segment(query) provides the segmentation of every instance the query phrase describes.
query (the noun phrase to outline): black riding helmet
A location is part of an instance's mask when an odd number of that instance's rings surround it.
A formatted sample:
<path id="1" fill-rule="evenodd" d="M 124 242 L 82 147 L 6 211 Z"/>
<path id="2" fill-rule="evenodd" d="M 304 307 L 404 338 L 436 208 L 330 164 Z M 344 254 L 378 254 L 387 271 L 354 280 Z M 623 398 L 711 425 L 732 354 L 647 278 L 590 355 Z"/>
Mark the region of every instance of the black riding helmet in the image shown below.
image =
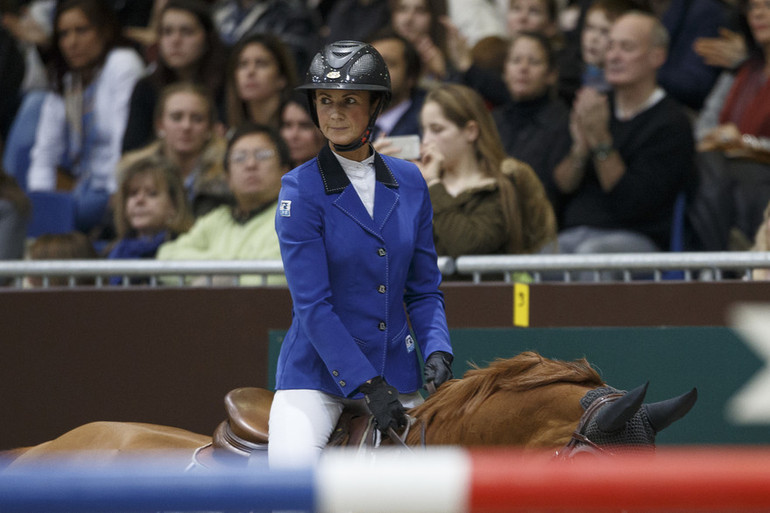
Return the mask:
<path id="1" fill-rule="evenodd" d="M 378 103 L 369 120 L 367 128 L 358 140 L 347 145 L 333 145 L 337 151 L 351 151 L 359 148 L 370 140 L 376 119 L 391 99 L 390 76 L 384 59 L 371 45 L 357 41 L 343 40 L 326 45 L 313 59 L 307 73 L 305 83 L 296 89 L 307 90 L 311 116 L 315 124 L 319 126 L 315 101 L 315 91 L 321 89 L 358 90 L 367 90 L 373 93 L 372 100 Z"/>

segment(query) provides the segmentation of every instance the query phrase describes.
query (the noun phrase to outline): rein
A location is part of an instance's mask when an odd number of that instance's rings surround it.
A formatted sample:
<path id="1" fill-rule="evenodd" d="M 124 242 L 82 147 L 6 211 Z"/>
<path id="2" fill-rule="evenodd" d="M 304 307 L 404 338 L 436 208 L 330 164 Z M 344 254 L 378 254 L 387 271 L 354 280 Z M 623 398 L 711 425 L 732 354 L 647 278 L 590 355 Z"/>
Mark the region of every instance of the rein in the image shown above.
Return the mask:
<path id="1" fill-rule="evenodd" d="M 598 398 L 592 402 L 582 415 L 577 426 L 570 439 L 561 450 L 557 450 L 553 457 L 559 459 L 570 459 L 581 453 L 612 455 L 612 452 L 600 446 L 588 438 L 583 432 L 588 424 L 602 407 L 608 403 L 614 401 L 623 396 L 621 393 L 613 393 Z"/>
<path id="2" fill-rule="evenodd" d="M 413 424 L 419 420 L 409 415 L 406 415 L 408 421 L 403 433 L 399 435 L 392 427 L 389 427 L 387 432 L 388 436 L 393 442 L 398 447 L 412 453 L 413 451 L 406 443 L 406 439 Z M 426 426 L 424 421 L 420 421 L 421 447 L 426 448 Z M 375 447 L 379 447 L 380 443 L 378 442 Z"/>

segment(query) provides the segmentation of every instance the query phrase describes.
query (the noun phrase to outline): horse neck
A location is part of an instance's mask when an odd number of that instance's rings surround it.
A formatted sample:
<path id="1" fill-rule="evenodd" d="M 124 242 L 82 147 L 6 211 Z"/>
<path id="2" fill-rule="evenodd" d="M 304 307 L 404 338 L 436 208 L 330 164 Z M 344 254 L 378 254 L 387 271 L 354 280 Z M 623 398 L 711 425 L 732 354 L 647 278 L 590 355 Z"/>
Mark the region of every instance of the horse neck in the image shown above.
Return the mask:
<path id="1" fill-rule="evenodd" d="M 427 418 L 419 412 L 411 411 L 416 420 L 406 439 L 407 445 L 417 446 L 423 443 L 422 432 L 424 428 L 424 443 L 429 445 L 490 446 L 508 445 L 529 449 L 559 449 L 569 440 L 583 412 L 580 400 L 591 387 L 568 383 L 557 383 L 522 391 L 500 390 L 493 394 L 473 412 L 442 412 Z"/>

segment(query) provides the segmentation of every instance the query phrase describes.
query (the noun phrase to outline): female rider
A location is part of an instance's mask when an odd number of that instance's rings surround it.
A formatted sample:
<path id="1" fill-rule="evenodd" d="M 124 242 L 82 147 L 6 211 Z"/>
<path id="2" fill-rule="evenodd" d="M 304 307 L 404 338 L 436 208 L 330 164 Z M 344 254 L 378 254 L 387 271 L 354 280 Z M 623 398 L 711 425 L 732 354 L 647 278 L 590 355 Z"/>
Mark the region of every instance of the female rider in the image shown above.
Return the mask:
<path id="1" fill-rule="evenodd" d="M 405 409 L 423 401 L 418 391 L 422 384 L 416 346 L 426 358 L 424 378 L 438 387 L 451 377 L 452 356 L 432 232 L 432 209 L 426 184 L 415 164 L 374 152 L 369 141 L 376 118 L 390 99 L 390 79 L 383 57 L 370 45 L 354 41 L 339 41 L 327 46 L 313 58 L 302 89 L 307 91 L 313 119 L 328 140 L 316 158 L 301 165 L 284 176 L 276 216 L 276 225 L 286 277 L 293 301 L 293 322 L 282 344 L 278 362 L 275 396 L 269 418 L 269 461 L 272 466 L 295 466 L 313 464 L 326 444 L 345 405 L 370 410 L 381 432 L 406 426 Z"/>

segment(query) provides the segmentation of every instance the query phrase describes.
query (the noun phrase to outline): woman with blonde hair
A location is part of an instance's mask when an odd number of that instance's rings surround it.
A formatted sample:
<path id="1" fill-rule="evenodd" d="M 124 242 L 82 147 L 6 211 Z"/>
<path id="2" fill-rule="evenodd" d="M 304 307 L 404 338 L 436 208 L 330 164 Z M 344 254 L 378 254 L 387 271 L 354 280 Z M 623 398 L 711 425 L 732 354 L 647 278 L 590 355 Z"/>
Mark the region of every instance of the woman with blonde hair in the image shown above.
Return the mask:
<path id="1" fill-rule="evenodd" d="M 434 237 L 437 253 L 454 257 L 471 254 L 534 253 L 556 238 L 555 216 L 542 184 L 530 166 L 506 155 L 493 119 L 478 93 L 468 87 L 456 84 L 445 84 L 430 91 L 421 112 L 421 122 L 423 133 L 421 171 L 428 184 L 434 212 Z"/>
<path id="2" fill-rule="evenodd" d="M 116 194 L 115 223 L 116 232 L 120 239 L 135 236 L 152 236 L 161 232 L 166 232 L 165 240 L 170 240 L 187 231 L 192 225 L 194 220 L 186 201 L 184 188 L 175 169 L 166 160 L 154 157 L 135 162 L 124 171 L 120 178 L 119 188 Z M 143 215 L 136 215 L 132 203 L 141 194 L 149 198 L 160 198 L 161 208 L 143 208 Z"/>
<path id="3" fill-rule="evenodd" d="M 129 259 L 154 258 L 160 245 L 187 231 L 192 225 L 193 219 L 186 200 L 184 188 L 175 168 L 165 159 L 153 155 L 145 159 L 137 161 L 125 169 L 121 177 L 115 200 L 114 224 L 118 235 L 118 240 L 110 250 L 107 259 Z M 116 285 L 122 283 L 122 276 L 112 276 L 109 283 Z M 133 278 L 130 283 L 145 283 L 147 278 Z"/>
<path id="4" fill-rule="evenodd" d="M 145 147 L 125 154 L 119 166 L 121 172 L 137 161 L 153 156 L 165 159 L 174 166 L 184 185 L 187 199 L 194 216 L 199 217 L 223 204 L 232 203 L 233 199 L 225 176 L 223 164 L 226 148 L 226 141 L 216 133 L 215 126 L 217 120 L 214 102 L 207 89 L 199 84 L 188 82 L 178 82 L 165 87 L 160 94 L 154 116 L 156 140 Z"/>

